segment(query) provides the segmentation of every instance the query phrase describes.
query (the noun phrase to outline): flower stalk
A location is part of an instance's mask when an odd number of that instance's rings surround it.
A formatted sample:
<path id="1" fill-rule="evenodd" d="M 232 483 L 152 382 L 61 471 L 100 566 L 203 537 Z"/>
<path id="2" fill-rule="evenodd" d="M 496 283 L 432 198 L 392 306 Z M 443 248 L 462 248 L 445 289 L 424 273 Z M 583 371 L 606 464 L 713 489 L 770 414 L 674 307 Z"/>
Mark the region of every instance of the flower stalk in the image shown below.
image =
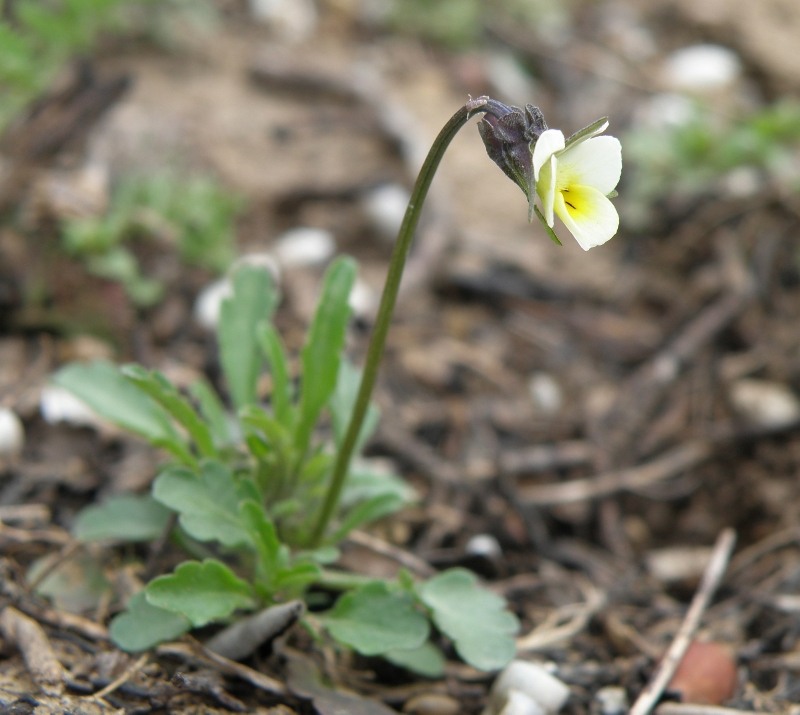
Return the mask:
<path id="1" fill-rule="evenodd" d="M 488 96 L 470 100 L 455 113 L 442 129 L 434 141 L 415 182 L 390 260 L 384 287 L 366 357 L 359 389 L 348 427 L 334 464 L 330 482 L 310 539 L 312 548 L 323 543 L 326 530 L 337 507 L 344 487 L 351 459 L 370 401 L 383 353 L 407 258 L 411 248 L 423 205 L 433 178 L 446 150 L 457 133 L 474 115 L 487 111 Z"/>

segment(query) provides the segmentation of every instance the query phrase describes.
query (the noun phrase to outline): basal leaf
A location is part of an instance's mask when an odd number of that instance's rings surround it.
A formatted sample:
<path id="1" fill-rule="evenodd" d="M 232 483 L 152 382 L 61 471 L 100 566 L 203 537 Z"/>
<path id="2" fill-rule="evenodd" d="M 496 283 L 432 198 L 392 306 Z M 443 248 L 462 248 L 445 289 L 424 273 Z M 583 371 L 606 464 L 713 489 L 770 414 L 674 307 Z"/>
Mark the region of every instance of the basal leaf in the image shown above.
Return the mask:
<path id="1" fill-rule="evenodd" d="M 295 442 L 299 453 L 306 453 L 311 434 L 321 411 L 331 397 L 335 387 L 350 314 L 349 297 L 356 275 L 356 264 L 351 258 L 341 258 L 332 263 L 326 274 L 322 291 L 302 355 L 302 386 L 299 421 Z"/>
<path id="2" fill-rule="evenodd" d="M 230 470 L 218 462 L 209 461 L 202 464 L 199 470 L 176 466 L 167 467 L 157 477 L 153 486 L 153 496 L 162 504 L 178 512 L 180 525 L 190 536 L 200 541 L 216 540 L 227 546 L 234 547 L 250 543 L 249 535 L 240 520 L 239 511 L 240 497 Z"/>
<path id="3" fill-rule="evenodd" d="M 341 596 L 334 607 L 324 619 L 327 629 L 335 639 L 364 655 L 379 655 L 390 651 L 416 648 L 422 645 L 428 637 L 429 625 L 423 614 L 415 608 L 413 600 L 407 593 L 391 591 L 384 582 L 375 581 Z"/>
<path id="4" fill-rule="evenodd" d="M 330 540 L 333 543 L 337 543 L 346 537 L 349 532 L 363 525 L 377 520 L 395 512 L 403 506 L 405 501 L 394 494 L 388 493 L 386 494 L 379 494 L 359 503 L 347 512 Z"/>
<path id="5" fill-rule="evenodd" d="M 200 412 L 211 433 L 215 447 L 219 449 L 230 445 L 234 440 L 233 421 L 226 411 L 216 392 L 205 380 L 198 380 L 190 385 L 189 391 L 198 404 Z"/>
<path id="6" fill-rule="evenodd" d="M 165 447 L 178 456 L 189 454 L 185 442 L 173 426 L 164 410 L 138 388 L 127 380 L 116 366 L 107 362 L 97 361 L 90 363 L 70 363 L 59 370 L 52 378 L 54 382 L 72 393 L 105 419 L 146 439 L 156 446 Z"/>
<path id="7" fill-rule="evenodd" d="M 126 365 L 121 368 L 122 374 L 157 403 L 177 422 L 184 427 L 194 441 L 201 456 L 208 458 L 216 456 L 216 452 L 211 432 L 208 426 L 199 416 L 188 400 L 179 393 L 176 387 L 157 371 L 149 371 L 138 365 Z"/>
<path id="8" fill-rule="evenodd" d="M 440 649 L 430 641 L 426 641 L 419 648 L 403 650 L 394 650 L 384 653 L 383 657 L 391 663 L 424 677 L 433 678 L 439 678 L 444 675 L 445 659 Z"/>
<path id="9" fill-rule="evenodd" d="M 130 652 L 142 651 L 164 642 L 178 637 L 191 629 L 191 623 L 184 615 L 157 607 L 147 602 L 143 590 L 130 599 L 127 609 L 112 619 L 109 630 L 112 641 L 123 650 Z"/>
<path id="10" fill-rule="evenodd" d="M 257 340 L 257 326 L 270 318 L 278 302 L 278 296 L 273 278 L 266 268 L 250 265 L 242 265 L 233 275 L 233 294 L 223 302 L 219 321 L 218 336 L 221 362 L 234 405 L 238 409 L 256 402 L 256 386 L 262 359 Z"/>
<path id="11" fill-rule="evenodd" d="M 248 500 L 241 503 L 240 510 L 241 523 L 248 532 L 258 555 L 258 579 L 268 591 L 274 590 L 279 572 L 284 565 L 285 559 L 275 527 L 259 504 L 252 500 Z"/>
<path id="12" fill-rule="evenodd" d="M 418 587 L 418 592 L 423 603 L 431 609 L 434 622 L 440 631 L 452 639 L 459 655 L 468 663 L 481 670 L 496 670 L 502 668 L 514 658 L 516 648 L 514 635 L 518 632 L 519 624 L 515 616 L 507 610 L 505 600 L 480 586 L 475 575 L 465 569 L 455 568 L 434 577 Z"/>
<path id="13" fill-rule="evenodd" d="M 185 616 L 191 623 L 193 627 L 200 627 L 214 621 L 226 618 L 239 608 L 246 608 L 254 606 L 254 594 L 250 585 L 238 577 L 224 564 L 212 559 L 207 559 L 202 562 L 191 561 L 180 564 L 172 574 L 158 577 L 149 583 L 145 589 L 145 596 L 150 605 Z"/>
<path id="14" fill-rule="evenodd" d="M 156 539 L 163 534 L 172 513 L 169 509 L 148 495 L 123 494 L 111 497 L 102 504 L 90 506 L 81 511 L 77 518 L 72 530 L 75 537 L 82 541 L 117 540 L 128 542 L 148 541 Z"/>
<path id="15" fill-rule="evenodd" d="M 294 392 L 289 373 L 288 361 L 283 343 L 278 333 L 271 324 L 266 323 L 259 326 L 256 337 L 269 364 L 272 380 L 272 386 L 271 399 L 274 416 L 285 428 L 290 428 L 294 420 L 294 413 L 293 404 Z"/>

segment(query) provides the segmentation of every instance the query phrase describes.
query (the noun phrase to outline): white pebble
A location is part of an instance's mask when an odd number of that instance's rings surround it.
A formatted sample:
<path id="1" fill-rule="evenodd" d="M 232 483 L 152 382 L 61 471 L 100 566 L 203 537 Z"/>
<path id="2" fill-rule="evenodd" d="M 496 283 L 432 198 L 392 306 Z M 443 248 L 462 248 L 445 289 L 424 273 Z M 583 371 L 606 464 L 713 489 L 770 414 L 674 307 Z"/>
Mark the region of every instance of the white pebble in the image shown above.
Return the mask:
<path id="1" fill-rule="evenodd" d="M 300 41 L 308 38 L 315 32 L 318 22 L 318 12 L 312 0 L 250 0 L 249 4 L 251 14 L 256 20 L 272 27 L 285 39 Z"/>
<path id="2" fill-rule="evenodd" d="M 41 416 L 50 424 L 64 423 L 76 427 L 88 427 L 97 428 L 103 425 L 102 421 L 90 407 L 71 392 L 57 385 L 47 384 L 41 390 L 39 405 Z"/>
<path id="3" fill-rule="evenodd" d="M 502 549 L 499 542 L 496 537 L 490 534 L 478 534 L 471 537 L 467 542 L 465 546 L 465 552 L 469 555 L 474 556 L 478 556 L 492 559 L 500 557 L 502 553 Z"/>
<path id="4" fill-rule="evenodd" d="M 25 436 L 22 422 L 16 413 L 8 408 L 0 407 L 0 458 L 5 457 L 15 457 L 20 454 L 24 446 Z"/>
<path id="5" fill-rule="evenodd" d="M 667 86 L 684 91 L 695 92 L 724 89 L 730 86 L 740 77 L 742 70 L 741 61 L 736 53 L 724 46 L 712 44 L 699 44 L 677 50 L 667 57 L 662 68 L 662 76 Z"/>
<path id="6" fill-rule="evenodd" d="M 516 693 L 522 693 L 539 705 L 542 711 L 551 715 L 558 712 L 566 702 L 569 696 L 569 688 L 539 664 L 515 659 L 504 669 L 495 682 L 491 691 L 486 715 L 498 715 L 505 712 L 506 703 L 513 697 L 517 699 Z"/>
<path id="7" fill-rule="evenodd" d="M 512 690 L 507 693 L 505 704 L 497 715 L 547 715 L 546 712 L 539 702 L 526 693 L 518 690 Z"/>
<path id="8" fill-rule="evenodd" d="M 232 294 L 232 287 L 229 279 L 225 278 L 214 281 L 201 290 L 195 301 L 193 313 L 194 319 L 200 326 L 209 331 L 216 331 L 223 301 Z"/>
<path id="9" fill-rule="evenodd" d="M 371 318 L 377 310 L 377 298 L 375 293 L 371 287 L 361 279 L 357 278 L 351 291 L 348 302 L 353 313 L 356 318 L 365 319 Z"/>
<path id="10" fill-rule="evenodd" d="M 763 380 L 746 378 L 735 381 L 730 388 L 730 399 L 735 408 L 753 423 L 760 426 L 773 428 L 791 424 L 800 418 L 800 402 L 796 396 L 785 384 Z"/>
<path id="11" fill-rule="evenodd" d="M 595 699 L 599 705 L 601 715 L 624 715 L 628 710 L 628 698 L 624 688 L 617 686 L 605 686 L 596 692 Z"/>
<path id="12" fill-rule="evenodd" d="M 286 232 L 277 239 L 274 246 L 275 257 L 280 265 L 286 267 L 295 267 L 321 265 L 331 258 L 336 250 L 336 245 L 333 235 L 325 229 L 309 227 L 299 227 Z"/>
<path id="13" fill-rule="evenodd" d="M 529 393 L 534 404 L 537 408 L 546 414 L 551 415 L 558 412 L 561 408 L 563 404 L 563 396 L 561 388 L 559 384 L 553 376 L 548 373 L 542 372 L 537 372 L 532 375 L 528 382 Z"/>
<path id="14" fill-rule="evenodd" d="M 376 230 L 382 238 L 393 241 L 396 237 L 405 214 L 410 197 L 409 191 L 402 185 L 392 183 L 379 186 L 365 193 L 361 200 L 362 209 Z"/>

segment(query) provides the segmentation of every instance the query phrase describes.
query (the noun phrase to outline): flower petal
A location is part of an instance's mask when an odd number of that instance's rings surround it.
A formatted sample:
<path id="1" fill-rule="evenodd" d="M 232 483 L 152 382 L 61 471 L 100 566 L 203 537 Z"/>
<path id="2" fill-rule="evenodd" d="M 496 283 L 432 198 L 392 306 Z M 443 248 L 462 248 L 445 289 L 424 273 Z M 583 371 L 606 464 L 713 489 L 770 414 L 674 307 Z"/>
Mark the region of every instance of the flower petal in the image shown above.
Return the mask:
<path id="1" fill-rule="evenodd" d="M 555 155 L 550 155 L 549 159 L 541 168 L 539 174 L 539 178 L 536 182 L 536 192 L 540 197 L 542 204 L 542 212 L 549 227 L 553 228 L 554 222 L 554 203 L 556 195 L 556 182 L 558 166 L 557 160 Z"/>
<path id="2" fill-rule="evenodd" d="M 591 186 L 573 185 L 566 191 L 556 191 L 554 208 L 556 213 L 584 250 L 603 244 L 616 234 L 619 224 L 619 216 L 611 201 L 599 190 Z"/>
<path id="3" fill-rule="evenodd" d="M 605 196 L 612 192 L 620 180 L 622 164 L 621 145 L 617 138 L 609 136 L 591 138 L 570 147 L 558 156 L 558 173 L 557 184 L 559 189 L 569 188 L 573 185 L 592 186 Z"/>
<path id="4" fill-rule="evenodd" d="M 565 143 L 564 135 L 560 130 L 554 129 L 547 129 L 539 136 L 534 145 L 532 160 L 533 164 L 534 177 L 534 181 L 538 183 L 540 170 L 548 161 L 553 154 L 564 149 Z"/>

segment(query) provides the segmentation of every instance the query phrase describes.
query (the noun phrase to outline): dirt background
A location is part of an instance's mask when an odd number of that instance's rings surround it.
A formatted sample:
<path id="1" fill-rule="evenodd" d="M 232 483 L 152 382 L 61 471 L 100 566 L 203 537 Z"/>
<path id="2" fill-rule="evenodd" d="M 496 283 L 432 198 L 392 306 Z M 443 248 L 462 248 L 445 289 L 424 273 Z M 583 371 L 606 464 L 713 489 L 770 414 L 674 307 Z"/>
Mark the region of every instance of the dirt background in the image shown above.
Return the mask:
<path id="1" fill-rule="evenodd" d="M 360 263 L 360 291 L 349 353 L 362 358 L 396 224 L 398 201 L 385 198 L 406 192 L 436 132 L 470 95 L 539 105 L 550 125 L 569 133 L 606 114 L 623 145 L 619 235 L 604 247 L 584 253 L 563 230 L 560 249 L 526 218 L 525 198 L 490 162 L 473 125 L 462 130 L 443 161 L 419 232 L 377 391 L 384 419 L 369 452 L 390 460 L 421 493 L 420 504 L 347 548 L 343 559 L 370 573 L 390 572 L 409 554 L 436 568 L 467 564 L 508 599 L 523 622 L 519 657 L 544 663 L 571 688 L 566 713 L 623 713 L 643 690 L 684 617 L 718 538 L 732 528 L 737 545 L 695 636 L 724 645 L 735 666 L 734 684 L 709 701 L 744 711 L 791 712 L 800 698 L 800 473 L 799 194 L 759 175 L 741 192 L 720 181 L 679 196 L 668 186 L 642 210 L 631 198 L 643 177 L 625 155 L 626 133 L 663 118 L 666 98 L 686 92 L 687 78 L 669 67 L 674 50 L 699 43 L 721 43 L 734 52 L 739 69 L 725 84 L 698 93 L 723 118 L 796 96 L 800 85 L 800 10 L 793 1 L 539 3 L 540 22 L 525 26 L 503 12 L 484 11 L 473 42 L 457 50 L 386 22 L 379 4 L 342 0 L 292 5 L 262 21 L 246 3 L 219 0 L 217 20 L 206 29 L 186 28 L 168 49 L 137 38 L 102 42 L 86 76 L 66 69 L 62 86 L 78 88 L 108 111 L 76 111 L 67 91 L 51 96 L 45 113 L 20 121 L 5 138 L 0 203 L 6 212 L 0 235 L 0 402 L 24 420 L 25 448 L 0 462 L 0 535 L 3 614 L 0 647 L 0 706 L 3 712 L 321 712 L 478 713 L 492 678 L 452 661 L 442 681 L 429 681 L 304 643 L 301 634 L 237 667 L 182 643 L 136 659 L 113 650 L 103 626 L 137 576 L 125 553 L 103 556 L 115 596 L 76 615 L 31 593 L 30 565 L 50 555 L 66 570 L 77 552 L 68 530 L 79 508 L 115 492 L 146 489 L 162 456 L 115 431 L 48 424 L 38 405 L 49 374 L 68 359 L 102 356 L 142 362 L 187 385 L 196 374 L 218 375 L 213 338 L 194 318 L 196 296 L 215 276 L 181 264 L 168 240 L 141 250 L 145 269 L 170 285 L 165 299 L 152 309 L 138 311 L 117 286 L 92 277 L 58 251 L 57 222 L 64 214 L 99 212 L 120 175 L 163 167 L 211 174 L 248 198 L 237 229 L 239 253 L 269 253 L 286 230 L 305 226 L 325 230 Z M 315 298 L 322 266 L 285 267 L 279 321 L 291 349 L 299 347 Z M 310 681 L 286 665 L 309 662 L 356 701 L 311 694 Z M 30 649 L 54 654 L 57 670 L 38 667 Z M 122 75 L 132 83 L 119 98 L 103 102 Z M 45 642 L 20 632 L 39 622 Z M 700 658 L 724 670 L 727 655 Z"/>

